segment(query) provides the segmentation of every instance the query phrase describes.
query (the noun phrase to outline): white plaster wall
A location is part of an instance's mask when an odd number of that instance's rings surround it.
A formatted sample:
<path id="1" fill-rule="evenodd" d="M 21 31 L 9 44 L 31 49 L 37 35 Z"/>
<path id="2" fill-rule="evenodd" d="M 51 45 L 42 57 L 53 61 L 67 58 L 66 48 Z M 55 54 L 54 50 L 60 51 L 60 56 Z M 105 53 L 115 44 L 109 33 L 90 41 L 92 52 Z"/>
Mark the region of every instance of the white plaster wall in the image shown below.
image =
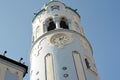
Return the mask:
<path id="1" fill-rule="evenodd" d="M 46 35 L 40 38 L 37 43 L 33 46 L 31 53 L 31 69 L 33 72 L 31 78 L 31 80 L 34 80 L 38 78 L 44 80 L 45 80 L 46 75 L 45 74 L 45 56 L 49 53 L 53 55 L 54 72 L 55 80 L 62 80 L 66 79 L 62 76 L 66 73 L 70 74 L 69 75 L 68 79 L 72 79 L 77 80 L 77 76 L 75 75 L 77 75 L 75 70 L 75 66 L 73 60 L 72 52 L 74 51 L 78 51 L 80 54 L 82 58 L 83 66 L 85 73 L 87 78 L 91 80 L 99 80 L 98 75 L 96 75 L 97 73 L 97 70 L 95 75 L 95 73 L 91 71 L 86 68 L 86 65 L 84 60 L 86 56 L 90 58 L 91 62 L 95 64 L 93 59 L 93 55 L 92 50 L 90 46 L 90 45 L 85 38 L 78 33 L 71 31 L 67 30 L 63 31 L 65 30 L 57 30 L 59 31 L 54 31 L 50 33 L 46 33 Z M 66 45 L 62 48 L 56 47 L 56 46 L 51 44 L 50 41 L 51 36 L 50 38 L 50 36 L 54 34 L 61 33 L 61 32 L 72 36 L 73 40 L 72 43 Z M 83 38 L 86 42 L 89 45 L 85 47 L 89 48 L 87 49 L 86 50 L 83 46 L 84 42 L 83 44 L 80 38 Z M 65 73 L 62 69 L 62 66 L 63 68 L 64 66 L 68 68 L 68 69 Z M 39 74 L 36 78 L 36 72 L 39 71 Z M 42 48 L 39 48 L 40 47 Z"/>
<path id="2" fill-rule="evenodd" d="M 23 77 L 24 69 L 22 69 L 22 68 L 18 66 L 3 60 L 4 59 L 0 59 L 0 80 L 5 80 L 6 72 L 7 68 L 11 73 L 11 75 L 15 76 L 14 74 L 18 74 L 16 76 L 18 76 L 18 80 L 23 80 Z M 8 78 L 10 80 L 14 80 L 12 78 Z M 13 76 L 13 78 L 14 78 L 14 77 Z M 6 77 L 6 79 L 7 79 L 7 78 Z"/>

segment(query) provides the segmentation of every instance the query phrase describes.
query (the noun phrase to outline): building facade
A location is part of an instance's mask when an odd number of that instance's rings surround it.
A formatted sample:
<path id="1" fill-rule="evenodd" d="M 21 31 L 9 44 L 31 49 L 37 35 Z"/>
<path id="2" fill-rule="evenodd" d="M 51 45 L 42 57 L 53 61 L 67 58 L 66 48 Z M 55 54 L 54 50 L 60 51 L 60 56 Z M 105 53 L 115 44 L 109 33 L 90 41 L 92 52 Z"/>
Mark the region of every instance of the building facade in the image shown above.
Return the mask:
<path id="1" fill-rule="evenodd" d="M 30 80 L 100 80 L 98 74 L 95 64 L 95 61 L 94 61 L 92 48 L 89 42 L 86 38 L 80 22 L 80 16 L 76 11 L 69 7 L 68 7 L 63 3 L 59 1 L 54 0 L 52 1 L 51 1 L 43 7 L 43 9 L 37 13 L 32 22 L 33 33 L 32 36 L 32 47 L 30 57 L 30 67 L 31 65 L 30 72 Z"/>
<path id="2" fill-rule="evenodd" d="M 28 67 L 25 65 L 19 62 L 13 60 L 9 58 L 2 55 L 0 55 L 0 80 L 23 80 L 23 78 L 27 72 Z"/>

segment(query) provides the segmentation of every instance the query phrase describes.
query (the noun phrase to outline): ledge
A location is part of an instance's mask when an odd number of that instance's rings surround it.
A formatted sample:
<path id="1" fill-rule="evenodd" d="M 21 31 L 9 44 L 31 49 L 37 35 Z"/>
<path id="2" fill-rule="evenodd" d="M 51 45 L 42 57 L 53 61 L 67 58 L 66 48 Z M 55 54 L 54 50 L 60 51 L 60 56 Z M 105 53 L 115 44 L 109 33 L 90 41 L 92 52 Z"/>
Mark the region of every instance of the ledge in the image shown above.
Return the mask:
<path id="1" fill-rule="evenodd" d="M 32 51 L 32 49 L 39 40 L 44 37 L 51 34 L 58 32 L 67 32 L 74 33 L 81 36 L 82 37 L 87 41 L 91 49 L 92 53 L 93 56 L 93 50 L 90 43 L 89 42 L 86 37 L 82 35 L 82 34 L 72 30 L 64 29 L 54 29 L 56 30 L 52 30 L 47 32 L 43 34 L 37 39 L 33 42 L 31 49 Z"/>

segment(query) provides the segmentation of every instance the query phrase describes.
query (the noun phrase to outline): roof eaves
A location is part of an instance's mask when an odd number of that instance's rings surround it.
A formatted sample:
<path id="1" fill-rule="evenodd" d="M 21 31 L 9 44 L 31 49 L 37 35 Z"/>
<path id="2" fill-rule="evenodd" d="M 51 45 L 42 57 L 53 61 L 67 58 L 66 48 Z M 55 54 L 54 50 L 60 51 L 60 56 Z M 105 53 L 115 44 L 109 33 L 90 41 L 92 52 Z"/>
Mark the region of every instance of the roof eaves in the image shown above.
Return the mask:
<path id="1" fill-rule="evenodd" d="M 80 19 L 80 16 L 78 12 L 75 11 L 77 10 L 75 10 L 70 7 L 65 7 L 71 10 L 76 13 L 79 17 Z"/>
<path id="2" fill-rule="evenodd" d="M 46 10 L 44 9 L 41 10 L 37 13 L 35 15 L 32 21 L 33 23 L 35 19 L 40 13 L 41 13 Z"/>
<path id="3" fill-rule="evenodd" d="M 28 70 L 28 66 L 25 65 L 21 63 L 11 59 L 2 55 L 0 55 L 0 58 L 7 61 L 17 65 L 21 67 L 25 68 L 25 72 L 23 76 L 23 78 L 26 74 Z"/>

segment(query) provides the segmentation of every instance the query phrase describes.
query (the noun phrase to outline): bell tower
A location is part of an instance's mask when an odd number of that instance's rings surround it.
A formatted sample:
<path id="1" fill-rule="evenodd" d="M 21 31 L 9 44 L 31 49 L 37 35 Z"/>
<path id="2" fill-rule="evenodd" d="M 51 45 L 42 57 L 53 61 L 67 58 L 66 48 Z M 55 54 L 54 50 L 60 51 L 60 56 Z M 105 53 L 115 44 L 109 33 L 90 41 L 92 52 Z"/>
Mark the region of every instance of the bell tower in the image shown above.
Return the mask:
<path id="1" fill-rule="evenodd" d="M 30 80 L 100 80 L 98 74 L 94 61 L 92 48 L 89 42 L 85 36 L 80 21 L 80 16 L 76 11 L 69 7 L 68 7 L 63 3 L 57 0 L 52 0 L 47 4 L 45 5 L 43 9 L 36 14 L 32 22 L 33 33 L 32 36 L 32 47 L 30 57 L 30 62 L 31 66 L 30 73 Z"/>

